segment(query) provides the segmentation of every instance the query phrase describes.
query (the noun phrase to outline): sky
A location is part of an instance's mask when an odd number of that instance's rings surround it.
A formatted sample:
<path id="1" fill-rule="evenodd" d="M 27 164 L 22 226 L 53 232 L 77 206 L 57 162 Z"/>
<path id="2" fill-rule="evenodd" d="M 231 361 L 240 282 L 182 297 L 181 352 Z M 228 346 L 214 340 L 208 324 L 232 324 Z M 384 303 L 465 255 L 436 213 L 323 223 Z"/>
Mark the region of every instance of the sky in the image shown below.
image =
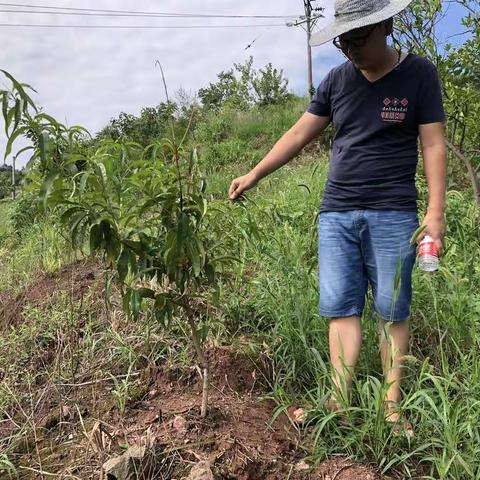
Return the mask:
<path id="1" fill-rule="evenodd" d="M 30 14 L 0 12 L 1 24 L 29 23 L 57 25 L 227 25 L 278 24 L 280 27 L 262 27 L 203 29 L 105 29 L 0 27 L 0 68 L 8 71 L 18 80 L 32 85 L 39 94 L 33 93 L 33 99 L 46 112 L 68 126 L 83 125 L 93 135 L 121 112 L 138 114 L 143 107 L 156 105 L 165 100 L 161 72 L 154 62 L 161 61 L 171 98 L 181 88 L 191 95 L 215 80 L 219 72 L 231 68 L 234 63 L 243 63 L 251 54 L 254 58 L 254 68 L 260 68 L 269 62 L 283 70 L 292 92 L 303 95 L 307 92 L 307 71 L 306 34 L 302 28 L 285 26 L 287 16 L 303 14 L 303 3 L 299 0 L 234 0 L 161 0 L 32 0 L 32 5 L 156 12 L 251 15 L 281 15 L 286 17 L 277 19 L 210 19 L 92 17 L 56 15 L 52 13 Z M 314 83 L 316 86 L 330 69 L 344 60 L 332 44 L 313 48 Z M 331 21 L 333 16 L 333 0 L 315 2 L 325 7 L 325 19 L 320 19 L 317 28 Z M 444 21 L 446 31 L 456 24 L 458 30 L 458 13 L 452 10 L 451 17 Z M 4 155 L 5 136 L 0 132 L 0 159 Z M 23 166 L 28 158 L 28 153 L 17 159 L 17 167 Z M 30 8 L 8 7 L 2 4 L 0 10 L 34 10 Z M 9 87 L 9 82 L 0 77 L 0 88 Z M 18 142 L 15 152 L 25 144 Z"/>
<path id="2" fill-rule="evenodd" d="M 41 14 L 0 13 L 3 23 L 14 23 L 124 25 L 211 25 L 281 24 L 281 27 L 269 27 L 167 30 L 100 29 L 0 27 L 0 68 L 5 69 L 20 81 L 30 84 L 39 92 L 32 97 L 48 113 L 69 126 L 79 124 L 85 126 L 93 135 L 112 118 L 123 112 L 138 114 L 143 107 L 156 105 L 165 99 L 160 70 L 155 64 L 156 59 L 161 62 L 171 97 L 181 88 L 191 95 L 215 80 L 218 73 L 232 67 L 234 62 L 243 62 L 253 54 L 255 68 L 259 68 L 271 61 L 275 67 L 283 69 L 291 90 L 299 94 L 305 94 L 307 89 L 306 58 L 306 33 L 299 27 L 286 27 L 286 19 L 234 19 L 103 18 Z M 181 13 L 267 15 L 302 15 L 303 3 L 298 0 L 245 0 L 241 2 L 230 0 L 166 0 L 160 1 L 144 0 L 32 0 L 34 5 Z M 329 69 L 340 61 L 340 56 L 331 45 L 314 52 L 314 84 L 318 82 Z M 0 136 L 0 155 L 3 159 L 5 137 Z M 28 158 L 28 153 L 17 160 L 17 165 L 22 166 Z M 330 7 L 324 14 L 331 15 L 333 0 L 328 0 Z M 0 78 L 0 89 L 9 83 Z M 254 40 L 251 48 L 244 50 Z"/>

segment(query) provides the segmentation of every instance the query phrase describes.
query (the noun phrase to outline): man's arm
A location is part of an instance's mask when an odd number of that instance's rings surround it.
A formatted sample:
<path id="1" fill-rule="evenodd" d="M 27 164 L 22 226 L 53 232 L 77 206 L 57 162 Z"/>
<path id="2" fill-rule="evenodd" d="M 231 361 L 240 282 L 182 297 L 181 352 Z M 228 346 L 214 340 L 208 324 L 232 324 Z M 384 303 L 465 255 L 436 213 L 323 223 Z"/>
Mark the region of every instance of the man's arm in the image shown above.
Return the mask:
<path id="1" fill-rule="evenodd" d="M 330 122 L 330 118 L 318 116 L 306 111 L 302 116 L 277 142 L 265 158 L 252 169 L 252 172 L 258 180 L 268 175 L 285 164 L 297 155 L 300 151 L 326 128 Z"/>
<path id="2" fill-rule="evenodd" d="M 446 186 L 447 162 L 446 148 L 443 122 L 434 123 L 419 125 L 419 134 L 421 145 L 425 174 L 428 186 L 428 206 L 423 223 L 427 227 L 424 233 L 418 240 L 420 240 L 426 234 L 430 235 L 434 240 L 441 253 L 443 250 L 443 238 L 445 234 L 445 220 Z"/>
<path id="3" fill-rule="evenodd" d="M 326 116 L 319 116 L 306 111 L 300 118 L 277 142 L 264 159 L 257 164 L 249 173 L 233 180 L 229 189 L 229 197 L 233 200 L 240 196 L 242 192 L 256 185 L 260 180 L 285 164 L 297 155 L 304 147 L 324 130 L 330 122 L 330 117 Z"/>

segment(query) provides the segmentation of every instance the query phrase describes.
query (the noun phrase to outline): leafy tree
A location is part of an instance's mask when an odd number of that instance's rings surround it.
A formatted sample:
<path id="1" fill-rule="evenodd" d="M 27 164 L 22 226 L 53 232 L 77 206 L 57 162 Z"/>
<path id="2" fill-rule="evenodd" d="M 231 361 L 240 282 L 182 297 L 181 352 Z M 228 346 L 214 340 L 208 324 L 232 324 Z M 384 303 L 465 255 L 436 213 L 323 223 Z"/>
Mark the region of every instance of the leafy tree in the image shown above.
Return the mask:
<path id="1" fill-rule="evenodd" d="M 461 161 L 471 183 L 476 204 L 480 206 L 480 132 L 478 128 L 478 120 L 480 113 L 480 62 L 478 54 L 480 47 L 480 0 L 457 0 L 456 3 L 464 8 L 466 13 L 462 21 L 465 31 L 456 33 L 468 35 L 463 42 L 455 46 L 448 44 L 443 47 L 437 35 L 437 25 L 443 16 L 445 5 L 439 0 L 423 0 L 414 2 L 409 8 L 397 17 L 397 29 L 400 34 L 397 40 L 405 48 L 427 57 L 437 66 L 442 82 L 447 119 L 447 145 L 454 156 Z"/>
<path id="2" fill-rule="evenodd" d="M 227 104 L 237 108 L 244 109 L 254 104 L 263 105 L 282 103 L 290 100 L 293 96 L 288 90 L 288 80 L 284 78 L 283 71 L 273 67 L 271 63 L 267 64 L 264 68 L 257 71 L 253 68 L 253 57 L 251 57 L 243 64 L 235 63 L 233 68 L 228 71 L 219 73 L 217 82 L 211 83 L 208 87 L 200 89 L 198 94 L 203 106 L 207 109 L 215 109 Z"/>
<path id="3" fill-rule="evenodd" d="M 36 92 L 30 85 L 18 82 L 13 76 L 4 70 L 0 70 L 12 84 L 11 90 L 0 90 L 0 99 L 5 126 L 5 132 L 7 139 L 4 160 L 11 154 L 15 141 L 21 136 L 30 140 L 32 144 L 16 152 L 16 156 L 27 151 L 32 151 L 32 154 L 26 165 L 25 181 L 34 183 L 38 186 L 49 173 L 54 170 L 60 170 L 66 175 L 75 175 L 81 167 L 85 148 L 85 134 L 89 135 L 85 128 L 78 126 L 68 128 L 57 121 L 52 117 L 44 113 L 35 104 L 26 91 L 30 90 Z"/>
<path id="4" fill-rule="evenodd" d="M 209 368 L 202 344 L 208 334 L 208 325 L 200 323 L 196 300 L 207 296 L 208 286 L 217 285 L 213 301 L 218 301 L 221 289 L 220 275 L 225 267 L 239 260 L 223 251 L 223 243 L 216 238 L 214 225 L 208 222 L 209 198 L 206 193 L 206 181 L 199 170 L 196 150 L 185 148 L 186 131 L 179 142 L 174 138 L 164 138 L 143 148 L 138 142 L 101 139 L 99 147 L 82 155 L 82 169 L 78 168 L 78 142 L 67 142 L 84 129 L 80 127 L 70 130 L 48 115 L 41 113 L 24 91 L 24 85 L 19 83 L 8 73 L 4 72 L 14 85 L 13 91 L 2 92 L 9 151 L 15 138 L 32 132 L 39 135 L 32 148 L 34 159 L 39 159 L 42 175 L 37 176 L 37 202 L 58 215 L 59 222 L 67 227 L 72 244 L 80 249 L 88 241 L 90 253 L 101 252 L 105 261 L 121 288 L 123 309 L 134 319 L 138 319 L 144 305 L 149 301 L 156 319 L 166 325 L 174 319 L 177 312 L 183 312 L 191 330 L 193 344 L 202 369 L 203 387 L 201 415 L 206 417 L 208 400 Z M 8 105 L 9 101 L 18 95 L 22 101 L 28 101 L 36 114 L 33 118 L 28 109 Z M 15 121 L 12 131 L 7 130 L 14 117 Z"/>
<path id="5" fill-rule="evenodd" d="M 145 147 L 161 138 L 166 134 L 169 123 L 173 118 L 178 106 L 173 102 L 160 103 L 157 107 L 147 107 L 142 109 L 139 117 L 122 112 L 117 118 L 111 119 L 108 125 L 101 130 L 97 135 L 97 139 L 108 138 L 115 140 L 128 140 L 136 142 Z"/>
<path id="6" fill-rule="evenodd" d="M 0 199 L 8 197 L 12 191 L 12 166 L 6 165 L 0 165 Z M 15 170 L 15 185 L 19 185 L 21 183 L 22 175 L 22 171 Z"/>

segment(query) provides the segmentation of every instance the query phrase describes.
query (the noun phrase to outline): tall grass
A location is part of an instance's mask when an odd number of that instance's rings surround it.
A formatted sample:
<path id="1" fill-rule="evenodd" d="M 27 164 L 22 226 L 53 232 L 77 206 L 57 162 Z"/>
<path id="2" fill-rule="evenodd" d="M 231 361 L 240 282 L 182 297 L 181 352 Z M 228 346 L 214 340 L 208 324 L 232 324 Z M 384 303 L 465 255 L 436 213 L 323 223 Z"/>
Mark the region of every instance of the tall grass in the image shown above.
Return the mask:
<path id="1" fill-rule="evenodd" d="M 339 426 L 335 413 L 327 414 L 321 407 L 331 388 L 328 361 L 327 320 L 318 315 L 317 215 L 328 165 L 325 159 L 305 154 L 299 162 L 295 160 L 260 182 L 256 189 L 247 193 L 248 200 L 232 208 L 232 226 L 226 232 L 226 237 L 240 239 L 249 222 L 255 222 L 262 235 L 259 239 L 248 238 L 243 255 L 246 266 L 238 271 L 234 288 L 225 293 L 225 308 L 228 312 L 230 333 L 246 332 L 261 339 L 269 350 L 275 365 L 276 380 L 271 393 L 281 411 L 292 404 L 309 404 L 314 406 L 313 440 L 314 446 L 312 458 L 318 460 L 334 454 L 342 454 L 378 465 L 383 473 L 396 473 L 402 478 L 449 479 L 480 479 L 480 378 L 480 259 L 479 213 L 473 204 L 470 192 L 448 191 L 446 251 L 439 271 L 433 275 L 414 269 L 413 290 L 411 355 L 405 369 L 403 411 L 415 426 L 415 439 L 409 444 L 393 435 L 384 423 L 383 398 L 387 387 L 383 380 L 377 337 L 376 318 L 369 298 L 362 323 L 364 342 L 354 382 L 353 405 L 349 412 L 351 426 Z M 214 194 L 222 201 L 234 176 L 246 173 L 251 165 L 248 160 L 240 162 L 232 161 L 233 165 L 217 170 Z M 242 132 L 258 132 L 256 123 L 249 115 L 237 116 L 229 135 L 221 141 L 254 141 L 254 137 L 242 136 Z M 426 206 L 426 182 L 419 167 L 420 217 Z M 244 152 L 245 159 L 258 158 L 251 154 L 252 143 Z M 265 153 L 261 148 L 258 159 Z"/>

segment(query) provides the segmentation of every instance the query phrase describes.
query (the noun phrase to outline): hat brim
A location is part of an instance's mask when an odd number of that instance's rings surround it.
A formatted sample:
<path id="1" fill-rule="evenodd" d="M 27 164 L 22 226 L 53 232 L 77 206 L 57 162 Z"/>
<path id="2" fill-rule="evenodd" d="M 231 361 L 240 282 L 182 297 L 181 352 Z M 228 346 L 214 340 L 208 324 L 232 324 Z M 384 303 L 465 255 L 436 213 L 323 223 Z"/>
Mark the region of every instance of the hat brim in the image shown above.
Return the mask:
<path id="1" fill-rule="evenodd" d="M 309 42 L 310 46 L 319 46 L 333 39 L 338 36 L 355 29 L 358 28 L 374 24 L 388 19 L 404 10 L 414 0 L 395 0 L 388 6 L 374 13 L 349 22 L 340 22 L 337 20 L 332 24 L 319 31 L 312 34 Z"/>

